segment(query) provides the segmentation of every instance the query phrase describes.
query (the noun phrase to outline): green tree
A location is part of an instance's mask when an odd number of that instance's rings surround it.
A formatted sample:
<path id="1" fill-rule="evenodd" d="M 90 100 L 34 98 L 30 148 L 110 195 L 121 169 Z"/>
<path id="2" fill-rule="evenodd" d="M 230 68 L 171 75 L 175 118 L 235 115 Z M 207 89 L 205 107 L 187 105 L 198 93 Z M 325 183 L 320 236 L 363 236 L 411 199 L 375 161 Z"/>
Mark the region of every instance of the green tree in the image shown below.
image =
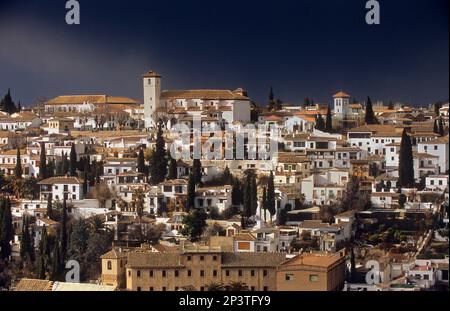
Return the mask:
<path id="1" fill-rule="evenodd" d="M 20 148 L 17 148 L 16 166 L 15 167 L 15 176 L 17 179 L 21 179 L 22 177 L 23 172 L 22 167 L 21 159 Z"/>
<path id="2" fill-rule="evenodd" d="M 23 261 L 28 261 L 26 260 L 34 261 L 34 250 L 30 234 L 30 230 L 28 222 L 28 218 L 26 215 L 23 217 L 22 236 L 20 243 L 20 255 Z"/>
<path id="3" fill-rule="evenodd" d="M 0 102 L 0 110 L 9 114 L 12 114 L 18 111 L 12 99 L 10 89 L 8 89 L 7 93 L 4 97 Z"/>
<path id="4" fill-rule="evenodd" d="M 309 98 L 307 96 L 304 100 L 303 107 L 305 108 L 311 106 L 311 102 Z"/>
<path id="5" fill-rule="evenodd" d="M 440 136 L 444 136 L 445 135 L 445 131 L 444 127 L 443 120 L 444 119 L 440 118 L 439 119 L 438 133 Z"/>
<path id="6" fill-rule="evenodd" d="M 70 165 L 67 157 L 67 153 L 64 153 L 62 158 L 61 175 L 65 175 L 68 174 Z"/>
<path id="7" fill-rule="evenodd" d="M 439 131 L 439 124 L 438 119 L 435 119 L 434 122 L 433 127 L 433 131 L 434 133 L 439 135 L 440 134 Z"/>
<path id="8" fill-rule="evenodd" d="M 233 183 L 233 176 L 230 171 L 228 167 L 227 165 L 224 170 L 222 176 L 224 185 L 232 185 Z"/>
<path id="9" fill-rule="evenodd" d="M 157 126 L 157 135 L 156 140 L 155 149 L 151 156 L 150 175 L 150 181 L 154 184 L 158 184 L 164 181 L 167 174 L 167 163 L 168 161 L 166 156 L 165 141 L 163 135 L 163 123 L 160 119 Z"/>
<path id="10" fill-rule="evenodd" d="M 243 204 L 243 192 L 241 183 L 238 178 L 235 178 L 233 182 L 232 191 L 232 204 L 234 208 L 233 212 L 235 213 L 233 214 L 237 214 L 239 211 L 241 204 Z"/>
<path id="11" fill-rule="evenodd" d="M 317 114 L 316 116 L 315 129 L 322 131 L 326 130 L 325 129 L 325 123 L 321 114 Z"/>
<path id="12" fill-rule="evenodd" d="M 390 110 L 394 110 L 394 106 L 392 101 L 389 101 L 388 108 Z"/>
<path id="13" fill-rule="evenodd" d="M 76 176 L 77 160 L 77 154 L 75 148 L 75 144 L 72 144 L 70 153 L 70 157 L 69 170 L 70 176 Z"/>
<path id="14" fill-rule="evenodd" d="M 47 164 L 46 169 L 47 177 L 54 177 L 55 173 L 55 161 L 54 159 L 50 159 Z"/>
<path id="15" fill-rule="evenodd" d="M 64 259 L 62 258 L 61 249 L 61 245 L 60 240 L 58 236 L 57 235 L 53 246 L 51 261 L 51 265 L 50 270 L 51 280 L 55 281 L 59 280 L 63 271 L 64 267 L 63 262 L 64 264 Z"/>
<path id="16" fill-rule="evenodd" d="M 267 209 L 268 209 L 271 216 L 271 220 L 272 222 L 272 218 L 276 213 L 276 208 L 275 195 L 274 176 L 272 171 L 271 170 L 270 175 L 268 180 L 267 193 Z"/>
<path id="17" fill-rule="evenodd" d="M 138 172 L 146 175 L 147 169 L 145 163 L 144 152 L 142 148 L 141 147 L 138 154 L 137 165 L 137 170 Z"/>
<path id="18" fill-rule="evenodd" d="M 85 219 L 80 219 L 72 225 L 72 229 L 69 238 L 68 246 L 67 251 L 67 257 L 72 260 L 76 260 L 80 263 L 85 262 L 85 256 L 90 232 L 89 231 L 89 226 Z"/>
<path id="19" fill-rule="evenodd" d="M 407 198 L 405 194 L 402 193 L 399 195 L 398 202 L 401 208 L 404 208 L 405 204 L 407 200 Z"/>
<path id="20" fill-rule="evenodd" d="M 132 203 L 134 206 L 136 213 L 139 218 L 142 218 L 144 210 L 145 195 L 142 189 L 143 188 L 136 188 L 133 194 Z"/>
<path id="21" fill-rule="evenodd" d="M 268 106 L 267 106 L 269 111 L 270 111 L 274 110 L 275 106 L 276 102 L 275 104 L 274 96 L 273 87 L 271 86 L 269 91 L 268 102 Z"/>
<path id="22" fill-rule="evenodd" d="M 249 288 L 245 283 L 241 282 L 233 282 L 235 281 L 231 282 L 226 286 L 226 290 L 229 291 L 237 292 L 244 291 L 249 291 Z"/>
<path id="23" fill-rule="evenodd" d="M 41 144 L 40 156 L 39 171 L 39 176 L 40 180 L 42 180 L 48 177 L 47 170 L 46 153 L 45 144 L 43 141 Z"/>
<path id="24" fill-rule="evenodd" d="M 13 224 L 12 223 L 11 204 L 9 199 L 3 199 L 3 205 L 1 214 L 2 217 L 0 225 L 0 259 L 8 260 L 11 254 L 11 247 L 10 242 L 13 240 L 14 236 Z"/>
<path id="25" fill-rule="evenodd" d="M 40 254 L 38 257 L 37 264 L 37 276 L 36 274 L 37 279 L 39 279 L 44 280 L 46 277 L 46 272 L 45 263 L 43 258 Z"/>
<path id="26" fill-rule="evenodd" d="M 326 132 L 331 133 L 333 131 L 332 124 L 332 116 L 330 107 L 328 104 L 326 117 L 325 130 Z"/>
<path id="27" fill-rule="evenodd" d="M 366 104 L 365 121 L 366 124 L 378 124 L 378 121 L 375 116 L 373 109 L 372 103 L 370 97 L 368 97 L 367 100 Z"/>
<path id="28" fill-rule="evenodd" d="M 267 215 L 267 189 L 265 186 L 263 189 L 262 203 L 262 207 L 264 214 L 264 222 L 268 222 L 267 221 L 266 217 L 267 219 L 266 213 Z"/>
<path id="29" fill-rule="evenodd" d="M 177 161 L 173 158 L 170 156 L 170 152 L 169 155 L 169 161 L 168 178 L 170 180 L 176 179 L 178 178 L 177 167 Z"/>
<path id="30" fill-rule="evenodd" d="M 53 213 L 52 200 L 52 196 L 53 195 L 49 194 L 47 200 L 47 216 L 49 219 L 53 219 Z"/>
<path id="31" fill-rule="evenodd" d="M 209 291 L 224 291 L 225 289 L 224 285 L 220 283 L 210 282 L 212 283 L 210 283 L 206 286 L 206 290 Z"/>
<path id="32" fill-rule="evenodd" d="M 180 231 L 184 236 L 188 236 L 192 242 L 198 241 L 202 235 L 207 225 L 206 222 L 207 216 L 206 212 L 202 209 L 195 209 L 187 215 L 183 217 L 183 221 L 182 222 L 184 226 Z"/>
<path id="33" fill-rule="evenodd" d="M 250 180 L 251 192 L 251 216 L 255 216 L 257 211 L 258 204 L 257 189 L 256 175 L 254 174 L 253 173 Z"/>
<path id="34" fill-rule="evenodd" d="M 187 191 L 187 195 L 186 206 L 185 210 L 188 212 L 195 208 L 195 204 L 196 192 L 196 188 L 195 179 L 193 174 L 192 172 L 189 176 Z"/>
<path id="35" fill-rule="evenodd" d="M 61 231 L 60 240 L 61 245 L 60 246 L 60 251 L 61 259 L 62 263 L 64 261 L 66 257 L 67 247 L 68 238 L 67 233 L 68 235 L 67 228 L 67 223 L 68 219 L 67 208 L 66 197 L 64 193 L 62 208 Z"/>
<path id="36" fill-rule="evenodd" d="M 202 185 L 202 167 L 200 159 L 195 159 L 194 158 L 193 163 L 192 171 L 194 179 L 196 185 Z"/>
<path id="37" fill-rule="evenodd" d="M 404 128 L 402 135 L 402 138 L 400 147 L 399 158 L 399 164 L 398 168 L 399 172 L 399 180 L 398 180 L 400 188 L 406 188 L 413 187 L 415 183 L 414 178 L 414 172 L 413 157 L 411 141 L 409 136 Z"/>

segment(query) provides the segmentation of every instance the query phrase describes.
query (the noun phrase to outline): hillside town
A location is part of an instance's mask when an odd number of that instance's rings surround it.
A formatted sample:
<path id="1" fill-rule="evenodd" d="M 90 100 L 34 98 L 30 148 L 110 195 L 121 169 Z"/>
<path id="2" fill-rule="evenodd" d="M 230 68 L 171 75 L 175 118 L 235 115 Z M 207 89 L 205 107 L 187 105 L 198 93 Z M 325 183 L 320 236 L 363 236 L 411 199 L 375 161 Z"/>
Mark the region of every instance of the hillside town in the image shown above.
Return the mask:
<path id="1" fill-rule="evenodd" d="M 164 78 L 153 70 L 142 75 L 143 101 L 115 94 L 87 95 L 62 94 L 54 98 L 40 98 L 33 104 L 15 102 L 13 90 L 5 90 L 0 103 L 0 290 L 17 291 L 322 291 L 432 291 L 449 289 L 449 176 L 449 103 L 406 104 L 354 98 L 344 90 L 330 91 L 329 102 L 321 103 L 307 97 L 300 103 L 286 103 L 276 97 L 276 90 L 270 87 L 266 103 L 255 103 L 244 88 L 214 89 L 164 90 Z"/>

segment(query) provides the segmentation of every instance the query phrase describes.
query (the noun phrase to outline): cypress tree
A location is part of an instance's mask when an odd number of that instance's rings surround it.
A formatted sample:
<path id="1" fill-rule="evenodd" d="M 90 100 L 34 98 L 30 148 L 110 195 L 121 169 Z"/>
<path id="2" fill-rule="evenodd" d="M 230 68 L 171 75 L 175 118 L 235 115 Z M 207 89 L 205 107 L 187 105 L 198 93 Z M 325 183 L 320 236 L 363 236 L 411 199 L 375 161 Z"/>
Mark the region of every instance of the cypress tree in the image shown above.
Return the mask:
<path id="1" fill-rule="evenodd" d="M 23 261 L 26 261 L 28 258 L 31 262 L 32 261 L 34 256 L 32 255 L 33 250 L 29 228 L 27 216 L 24 216 L 23 219 L 22 233 L 22 237 L 20 243 L 20 255 Z"/>
<path id="2" fill-rule="evenodd" d="M 269 91 L 268 102 L 268 109 L 269 111 L 274 110 L 275 106 L 274 96 L 273 87 L 271 86 Z"/>
<path id="3" fill-rule="evenodd" d="M 262 207 L 264 214 L 264 222 L 267 222 L 267 215 L 266 217 L 267 209 L 267 189 L 265 186 L 263 189 L 262 203 Z"/>
<path id="4" fill-rule="evenodd" d="M 365 117 L 365 123 L 368 124 L 377 124 L 378 122 L 373 111 L 373 108 L 372 103 L 370 97 L 367 98 Z"/>
<path id="5" fill-rule="evenodd" d="M 257 192 L 257 188 L 256 175 L 254 174 L 252 174 L 250 182 L 251 182 L 251 216 L 255 216 L 257 211 L 258 203 Z"/>
<path id="6" fill-rule="evenodd" d="M 158 122 L 157 131 L 156 144 L 155 149 L 152 155 L 150 163 L 150 181 L 154 184 L 158 184 L 164 181 L 166 177 L 167 173 L 167 167 L 168 161 L 166 156 L 165 141 L 163 135 L 163 123 L 161 120 Z"/>
<path id="7" fill-rule="evenodd" d="M 169 153 L 169 161 L 168 178 L 170 180 L 176 179 L 178 178 L 177 167 L 177 161 L 173 158 L 172 158 Z"/>
<path id="8" fill-rule="evenodd" d="M 17 179 L 21 179 L 22 177 L 23 172 L 22 168 L 21 159 L 20 148 L 17 148 L 16 166 L 15 167 L 15 176 Z"/>
<path id="9" fill-rule="evenodd" d="M 46 169 L 47 168 L 46 172 L 47 170 L 47 176 L 48 178 L 53 177 L 54 177 L 55 173 L 55 163 L 54 159 L 50 159 L 48 162 Z"/>
<path id="10" fill-rule="evenodd" d="M 52 252 L 51 268 L 50 274 L 51 272 L 51 278 L 53 281 L 57 281 L 63 269 L 62 267 L 63 265 L 63 260 L 61 256 L 61 247 L 60 242 L 58 236 L 57 236 L 55 240 L 54 245 Z"/>
<path id="11" fill-rule="evenodd" d="M 60 252 L 61 256 L 61 260 L 64 261 L 67 249 L 67 206 L 65 193 L 64 192 L 62 209 L 61 230 L 61 235 L 60 239 L 61 243 Z"/>
<path id="12" fill-rule="evenodd" d="M 145 174 L 146 172 L 146 168 L 145 161 L 144 152 L 142 148 L 141 147 L 138 154 L 137 165 L 137 171 L 140 173 Z"/>
<path id="13" fill-rule="evenodd" d="M 67 153 L 64 153 L 62 159 L 62 167 L 61 171 L 62 175 L 64 175 L 68 174 L 69 170 L 69 162 L 67 157 Z"/>
<path id="14" fill-rule="evenodd" d="M 86 196 L 88 190 L 88 186 L 89 180 L 88 181 L 89 168 L 88 161 L 85 161 L 84 165 L 83 174 L 83 195 Z"/>
<path id="15" fill-rule="evenodd" d="M 196 186 L 194 177 L 192 173 L 189 176 L 187 193 L 186 210 L 188 212 L 190 212 L 195 206 L 196 190 Z"/>
<path id="16" fill-rule="evenodd" d="M 249 176 L 246 177 L 246 182 L 244 188 L 244 198 L 243 202 L 244 206 L 244 215 L 247 219 L 252 216 L 252 189 L 251 182 Z"/>
<path id="17" fill-rule="evenodd" d="M 10 242 L 13 240 L 14 236 L 13 223 L 12 225 L 11 203 L 9 197 L 8 199 L 4 199 L 1 225 L 0 230 L 0 258 L 7 260 L 11 254 L 11 247 Z"/>
<path id="18" fill-rule="evenodd" d="M 325 129 L 325 124 L 321 114 L 317 114 L 316 117 L 316 122 L 315 127 L 317 130 L 324 131 Z"/>
<path id="19" fill-rule="evenodd" d="M 437 119 L 434 120 L 433 129 L 433 133 L 438 134 L 439 134 L 439 130 L 438 121 Z"/>
<path id="20" fill-rule="evenodd" d="M 18 111 L 13 101 L 11 96 L 10 89 L 8 89 L 8 92 L 0 102 L 0 110 L 9 114 L 12 114 Z"/>
<path id="21" fill-rule="evenodd" d="M 75 148 L 75 144 L 72 144 L 70 153 L 70 157 L 69 170 L 70 176 L 76 176 L 77 160 L 77 154 Z"/>
<path id="22" fill-rule="evenodd" d="M 388 108 L 390 110 L 394 110 L 394 106 L 392 101 L 389 101 Z"/>
<path id="23" fill-rule="evenodd" d="M 439 122 L 438 133 L 440 136 L 444 136 L 445 134 L 444 126 L 442 118 L 439 118 Z"/>
<path id="24" fill-rule="evenodd" d="M 47 172 L 46 153 L 45 145 L 42 141 L 41 146 L 40 157 L 39 172 L 39 176 L 41 180 L 47 178 L 48 176 Z"/>
<path id="25" fill-rule="evenodd" d="M 38 257 L 37 264 L 37 279 L 39 279 L 44 280 L 46 276 L 45 273 L 46 272 L 45 263 L 43 258 L 40 254 Z"/>
<path id="26" fill-rule="evenodd" d="M 273 216 L 276 214 L 275 195 L 274 176 L 272 171 L 271 170 L 268 182 L 267 193 L 267 210 L 268 208 L 270 215 L 271 213 L 271 221 Z"/>
<path id="27" fill-rule="evenodd" d="M 223 181 L 225 185 L 232 185 L 233 183 L 233 177 L 227 165 L 223 172 L 222 177 L 223 175 Z"/>
<path id="28" fill-rule="evenodd" d="M 193 167 L 192 169 L 194 178 L 196 185 L 202 185 L 202 168 L 201 161 L 198 159 L 194 159 L 193 162 Z"/>
<path id="29" fill-rule="evenodd" d="M 242 190 L 241 181 L 240 183 L 239 179 L 235 178 L 233 183 L 232 192 L 232 204 L 235 206 L 239 206 L 243 203 L 242 198 L 243 198 L 242 194 Z"/>
<path id="30" fill-rule="evenodd" d="M 414 181 L 414 173 L 413 158 L 411 141 L 409 135 L 407 135 L 406 130 L 403 130 L 402 138 L 400 147 L 399 158 L 399 164 L 398 168 L 399 174 L 399 183 L 400 187 L 408 188 L 414 186 L 415 182 Z"/>
<path id="31" fill-rule="evenodd" d="M 331 133 L 333 129 L 332 128 L 332 116 L 330 106 L 328 105 L 326 117 L 326 121 L 325 130 L 326 132 Z"/>

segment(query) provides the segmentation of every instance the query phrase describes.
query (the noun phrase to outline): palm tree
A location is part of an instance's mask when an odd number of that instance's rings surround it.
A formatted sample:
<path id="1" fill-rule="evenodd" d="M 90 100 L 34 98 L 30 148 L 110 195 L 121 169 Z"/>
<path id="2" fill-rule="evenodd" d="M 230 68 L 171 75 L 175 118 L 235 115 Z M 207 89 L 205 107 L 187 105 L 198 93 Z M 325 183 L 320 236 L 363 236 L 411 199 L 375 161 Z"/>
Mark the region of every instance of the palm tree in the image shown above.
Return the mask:
<path id="1" fill-rule="evenodd" d="M 225 290 L 225 286 L 223 284 L 214 282 L 212 282 L 206 286 L 206 290 L 209 291 L 223 291 Z"/>
<path id="2" fill-rule="evenodd" d="M 243 282 L 231 282 L 226 286 L 226 290 L 229 291 L 239 292 L 242 291 L 249 291 L 249 287 Z"/>

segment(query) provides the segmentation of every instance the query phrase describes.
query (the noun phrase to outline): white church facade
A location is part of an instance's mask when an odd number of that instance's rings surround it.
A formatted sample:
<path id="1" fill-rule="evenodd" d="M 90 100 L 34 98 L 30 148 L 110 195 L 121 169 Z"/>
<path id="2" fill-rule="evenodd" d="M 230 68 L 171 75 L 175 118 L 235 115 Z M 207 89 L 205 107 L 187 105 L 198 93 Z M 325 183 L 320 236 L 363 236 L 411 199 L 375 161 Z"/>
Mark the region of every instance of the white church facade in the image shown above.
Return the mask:
<path id="1" fill-rule="evenodd" d="M 143 75 L 144 108 L 145 120 L 145 125 L 147 128 L 154 127 L 159 113 L 164 114 L 168 118 L 168 123 L 172 125 L 181 121 L 191 120 L 195 116 L 201 116 L 203 120 L 207 120 L 221 125 L 224 121 L 230 123 L 239 122 L 246 123 L 250 121 L 250 113 L 251 109 L 250 100 L 245 90 L 239 88 L 233 91 L 229 90 L 211 89 L 181 90 L 177 90 L 161 91 L 161 76 L 152 70 Z"/>

